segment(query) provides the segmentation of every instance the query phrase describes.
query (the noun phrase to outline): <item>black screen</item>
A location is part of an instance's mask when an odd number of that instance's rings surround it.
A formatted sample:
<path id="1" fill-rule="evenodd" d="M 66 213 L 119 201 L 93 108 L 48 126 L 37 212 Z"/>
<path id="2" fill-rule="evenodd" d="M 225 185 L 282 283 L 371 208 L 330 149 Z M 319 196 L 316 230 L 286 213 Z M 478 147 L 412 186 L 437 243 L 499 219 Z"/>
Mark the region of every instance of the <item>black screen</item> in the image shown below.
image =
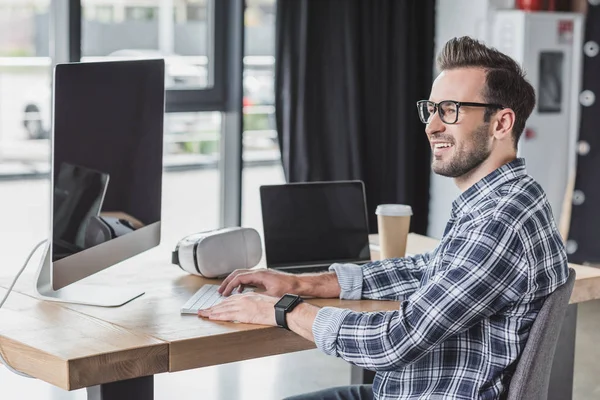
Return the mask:
<path id="1" fill-rule="evenodd" d="M 264 186 L 260 188 L 266 257 L 269 267 L 279 267 L 312 264 L 328 264 L 336 262 L 346 262 L 367 261 L 370 257 L 364 188 L 361 181 L 307 183 Z"/>
<path id="2" fill-rule="evenodd" d="M 163 140 L 164 90 L 164 60 L 143 60 L 93 63 L 78 63 L 58 65 L 55 74 L 54 98 L 53 209 L 53 257 L 54 261 L 160 221 L 161 215 L 162 146 Z"/>
<path id="3" fill-rule="evenodd" d="M 291 297 L 284 296 L 277 302 L 276 306 L 281 308 L 286 309 L 291 306 L 294 301 L 296 301 L 296 299 L 297 298 L 289 296 Z"/>
<path id="4" fill-rule="evenodd" d="M 543 113 L 557 113 L 561 112 L 563 88 L 564 53 L 551 51 L 540 52 L 539 64 L 538 97 L 538 112 Z"/>

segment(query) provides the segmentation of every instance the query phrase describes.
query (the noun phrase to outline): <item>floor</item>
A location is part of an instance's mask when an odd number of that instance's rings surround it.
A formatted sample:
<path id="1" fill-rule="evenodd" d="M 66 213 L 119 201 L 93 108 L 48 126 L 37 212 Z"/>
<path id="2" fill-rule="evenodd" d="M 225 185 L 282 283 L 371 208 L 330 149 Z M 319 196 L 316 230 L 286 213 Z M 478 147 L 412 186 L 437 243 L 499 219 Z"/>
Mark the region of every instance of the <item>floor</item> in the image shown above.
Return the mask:
<path id="1" fill-rule="evenodd" d="M 574 400 L 588 400 L 600 398 L 600 363 L 600 300 L 578 304 L 578 313 L 575 362 L 574 389 Z"/>
<path id="2" fill-rule="evenodd" d="M 155 376 L 155 399 L 160 400 L 164 399 L 193 400 L 277 400 L 287 396 L 316 390 L 333 386 L 350 384 L 350 366 L 343 361 L 323 354 L 316 350 L 311 350 L 280 356 L 276 356 L 219 366 L 169 374 L 163 374 Z M 600 398 L 600 345 L 595 345 L 600 339 L 600 301 L 579 304 L 575 367 L 574 400 L 586 400 Z M 2 400 L 32 399 L 43 400 L 86 400 L 86 390 L 67 392 L 56 388 L 44 382 L 21 377 L 14 375 L 4 368 L 0 368 L 0 387 Z"/>

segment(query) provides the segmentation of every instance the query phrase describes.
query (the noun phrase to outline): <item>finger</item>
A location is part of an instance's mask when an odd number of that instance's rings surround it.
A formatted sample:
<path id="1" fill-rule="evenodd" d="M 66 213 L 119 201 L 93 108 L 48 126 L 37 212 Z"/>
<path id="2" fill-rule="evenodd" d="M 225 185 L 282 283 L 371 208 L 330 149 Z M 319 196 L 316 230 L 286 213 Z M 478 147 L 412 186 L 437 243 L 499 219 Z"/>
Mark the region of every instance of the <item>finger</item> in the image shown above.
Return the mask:
<path id="1" fill-rule="evenodd" d="M 239 304 L 239 300 L 234 298 L 234 295 L 230 298 L 226 299 L 218 304 L 213 306 L 210 308 L 210 312 L 220 312 L 221 310 L 234 308 L 236 309 L 240 309 L 241 307 Z"/>
<path id="2" fill-rule="evenodd" d="M 221 294 L 225 296 L 229 296 L 235 288 L 241 285 L 253 285 L 264 286 L 262 282 L 262 277 L 260 273 L 254 272 L 247 272 L 238 275 L 231 280 L 228 284 L 226 288 Z"/>
<path id="3" fill-rule="evenodd" d="M 238 307 L 230 305 L 229 306 L 223 307 L 213 307 L 209 309 L 199 310 L 197 315 L 203 317 L 207 318 L 211 318 L 211 316 L 228 312 L 235 312 L 239 311 L 239 307 Z"/>
<path id="4" fill-rule="evenodd" d="M 229 283 L 233 279 L 238 275 L 247 271 L 248 270 L 241 269 L 237 269 L 227 276 L 221 284 L 218 290 L 219 293 L 222 293 Z"/>
<path id="5" fill-rule="evenodd" d="M 245 276 L 252 276 L 254 273 L 254 271 L 246 270 L 238 270 L 240 271 L 233 276 L 227 278 L 226 283 L 225 280 L 221 286 L 221 292 L 219 292 L 223 295 L 231 293 L 232 290 L 233 292 L 233 288 L 238 287 L 240 283 L 239 282 L 240 277 Z M 229 289 L 229 293 L 227 293 L 228 288 Z M 248 279 L 248 277 L 247 277 L 243 279 Z M 235 281 L 236 283 L 232 285 Z"/>
<path id="6" fill-rule="evenodd" d="M 237 317 L 235 312 L 224 312 L 219 314 L 213 313 L 208 316 L 209 320 L 228 321 L 235 321 Z"/>
<path id="7" fill-rule="evenodd" d="M 238 304 L 232 303 L 234 304 L 225 304 L 221 303 L 217 306 L 213 307 L 212 308 L 207 314 L 207 318 L 213 319 L 212 317 L 216 315 L 230 314 L 234 314 L 239 313 L 241 309 Z"/>
<path id="8" fill-rule="evenodd" d="M 254 295 L 254 293 L 244 293 L 242 294 L 234 293 L 228 297 L 224 299 L 218 304 L 210 308 L 214 311 L 218 311 L 222 308 L 229 307 L 234 307 L 239 310 L 248 307 L 248 301 L 246 298 L 251 295 Z"/>
<path id="9" fill-rule="evenodd" d="M 208 316 L 210 313 L 210 309 L 200 309 L 202 310 L 198 310 L 198 316 L 203 317 L 208 317 Z"/>

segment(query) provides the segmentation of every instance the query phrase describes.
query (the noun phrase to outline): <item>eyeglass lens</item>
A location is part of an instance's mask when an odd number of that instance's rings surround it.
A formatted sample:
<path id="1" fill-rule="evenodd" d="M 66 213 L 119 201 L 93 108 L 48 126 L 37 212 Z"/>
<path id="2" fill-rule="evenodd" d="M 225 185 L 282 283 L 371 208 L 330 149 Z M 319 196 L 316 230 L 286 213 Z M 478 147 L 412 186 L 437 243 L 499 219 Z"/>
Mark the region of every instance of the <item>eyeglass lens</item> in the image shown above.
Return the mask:
<path id="1" fill-rule="evenodd" d="M 456 103 L 449 101 L 442 101 L 437 108 L 439 116 L 443 122 L 451 124 L 456 122 L 457 118 L 457 107 Z M 431 102 L 424 102 L 419 105 L 419 112 L 421 120 L 425 123 L 429 123 L 436 111 L 436 107 L 435 103 Z"/>

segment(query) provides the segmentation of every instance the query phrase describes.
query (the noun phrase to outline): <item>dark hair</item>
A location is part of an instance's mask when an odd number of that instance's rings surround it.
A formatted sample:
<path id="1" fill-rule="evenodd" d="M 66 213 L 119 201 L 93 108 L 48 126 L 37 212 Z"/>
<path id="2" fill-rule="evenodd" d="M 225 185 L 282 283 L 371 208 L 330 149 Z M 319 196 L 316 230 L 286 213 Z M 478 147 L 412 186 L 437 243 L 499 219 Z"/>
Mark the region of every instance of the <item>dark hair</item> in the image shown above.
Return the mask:
<path id="1" fill-rule="evenodd" d="M 471 67 L 484 69 L 486 73 L 486 86 L 482 93 L 485 102 L 500 104 L 513 110 L 516 115 L 513 130 L 513 135 L 515 148 L 524 129 L 526 121 L 535 106 L 535 93 L 533 87 L 525 78 L 525 73 L 518 63 L 508 56 L 493 48 L 488 47 L 474 39 L 466 36 L 458 38 L 454 38 L 446 43 L 437 58 L 437 64 L 439 71 Z M 483 119 L 488 122 L 493 114 L 497 109 L 487 108 Z"/>

